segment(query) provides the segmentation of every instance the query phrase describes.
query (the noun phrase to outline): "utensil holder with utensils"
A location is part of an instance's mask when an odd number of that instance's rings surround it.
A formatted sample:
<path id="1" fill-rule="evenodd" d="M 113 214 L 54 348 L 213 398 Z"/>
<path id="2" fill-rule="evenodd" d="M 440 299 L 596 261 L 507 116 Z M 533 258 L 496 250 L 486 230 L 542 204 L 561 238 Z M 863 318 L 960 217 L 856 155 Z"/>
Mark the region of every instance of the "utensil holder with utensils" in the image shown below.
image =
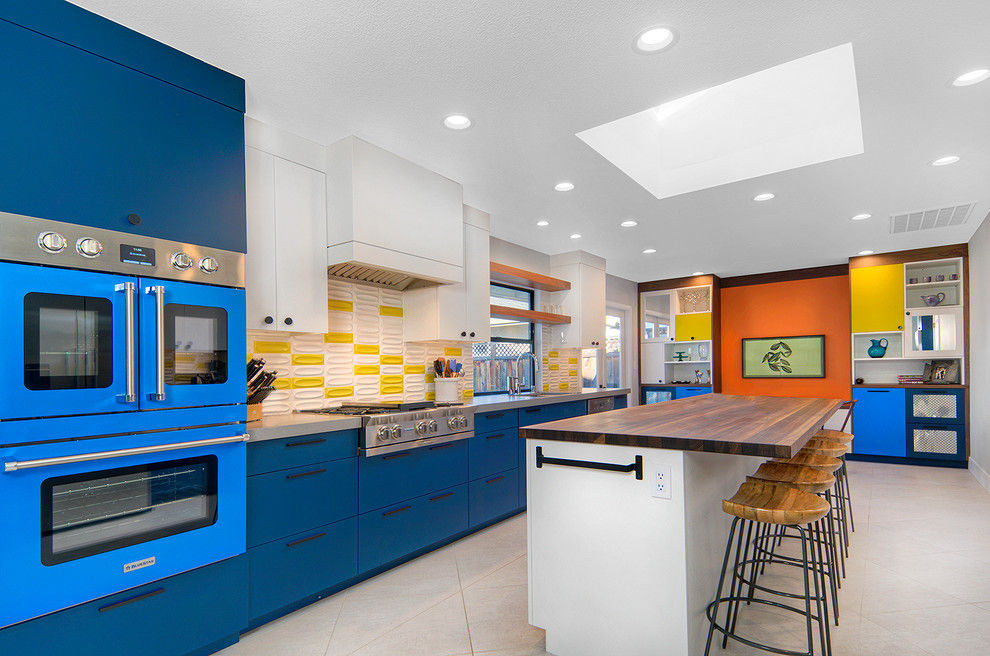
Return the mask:
<path id="1" fill-rule="evenodd" d="M 434 378 L 435 390 L 435 402 L 440 403 L 455 403 L 458 399 L 458 386 L 459 382 L 458 378 L 438 378 Z"/>

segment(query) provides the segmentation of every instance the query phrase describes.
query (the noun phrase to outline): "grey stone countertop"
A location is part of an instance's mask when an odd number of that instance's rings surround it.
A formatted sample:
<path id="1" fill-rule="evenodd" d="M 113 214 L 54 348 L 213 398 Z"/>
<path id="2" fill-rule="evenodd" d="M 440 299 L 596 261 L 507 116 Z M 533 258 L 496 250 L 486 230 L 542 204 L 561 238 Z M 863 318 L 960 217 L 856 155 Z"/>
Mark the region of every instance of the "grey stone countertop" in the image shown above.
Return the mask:
<path id="1" fill-rule="evenodd" d="M 352 416 L 337 416 L 302 413 L 265 416 L 260 420 L 249 422 L 246 427 L 250 442 L 277 439 L 360 428 L 362 419 Z M 628 394 L 630 388 L 614 388 L 612 389 L 588 389 L 572 393 L 556 393 L 544 396 L 533 396 L 501 394 L 480 396 L 465 400 L 463 408 L 484 412 L 582 400 Z"/>

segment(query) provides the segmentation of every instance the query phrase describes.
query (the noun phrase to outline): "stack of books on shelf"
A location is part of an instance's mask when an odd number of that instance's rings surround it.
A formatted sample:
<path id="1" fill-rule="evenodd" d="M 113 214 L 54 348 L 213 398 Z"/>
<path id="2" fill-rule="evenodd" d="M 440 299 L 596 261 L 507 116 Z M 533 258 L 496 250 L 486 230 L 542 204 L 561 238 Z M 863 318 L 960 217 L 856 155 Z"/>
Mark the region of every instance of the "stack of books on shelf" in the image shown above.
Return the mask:
<path id="1" fill-rule="evenodd" d="M 898 375 L 898 384 L 922 384 L 924 381 L 923 375 L 919 374 L 915 375 Z"/>

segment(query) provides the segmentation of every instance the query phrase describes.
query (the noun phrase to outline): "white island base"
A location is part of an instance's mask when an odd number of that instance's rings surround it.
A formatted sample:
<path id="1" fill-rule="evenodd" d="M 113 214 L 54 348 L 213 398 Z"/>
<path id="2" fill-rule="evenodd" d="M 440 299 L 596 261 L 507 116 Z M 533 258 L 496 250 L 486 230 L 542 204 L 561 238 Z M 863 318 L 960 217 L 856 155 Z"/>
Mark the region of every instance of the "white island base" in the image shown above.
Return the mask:
<path id="1" fill-rule="evenodd" d="M 527 475 L 529 598 L 529 622 L 546 631 L 546 650 L 557 656 L 693 656 L 703 654 L 708 627 L 704 611 L 713 596 L 723 558 L 731 518 L 722 511 L 721 500 L 729 498 L 765 458 L 745 456 L 546 440 L 526 439 Z M 644 480 L 637 480 L 634 474 L 547 464 L 536 468 L 536 447 L 542 447 L 544 457 L 628 465 L 641 455 L 644 461 Z M 670 466 L 669 499 L 655 497 L 658 465 Z"/>

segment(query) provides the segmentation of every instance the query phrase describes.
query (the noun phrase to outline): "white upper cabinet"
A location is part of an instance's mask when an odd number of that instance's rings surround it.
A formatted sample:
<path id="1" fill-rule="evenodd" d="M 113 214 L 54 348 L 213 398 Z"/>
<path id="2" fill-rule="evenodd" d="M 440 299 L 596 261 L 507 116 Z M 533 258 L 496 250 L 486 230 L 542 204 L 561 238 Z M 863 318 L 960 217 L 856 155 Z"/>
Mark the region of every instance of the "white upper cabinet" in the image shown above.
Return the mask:
<path id="1" fill-rule="evenodd" d="M 474 208 L 463 206 L 463 222 L 464 282 L 406 291 L 403 295 L 403 317 L 404 339 L 411 342 L 420 341 L 452 341 L 485 342 L 490 340 L 490 279 L 489 262 L 490 258 L 489 215 Z"/>
<path id="2" fill-rule="evenodd" d="M 326 261 L 326 181 L 324 172 L 312 167 L 321 165 L 323 151 L 320 147 L 247 118 L 246 174 L 248 247 L 246 261 L 247 328 L 304 332 L 325 333 L 328 328 Z"/>
<path id="3" fill-rule="evenodd" d="M 606 277 L 604 259 L 581 251 L 551 256 L 551 276 L 571 282 L 571 290 L 552 293 L 553 303 L 562 305 L 562 314 L 571 316 L 571 324 L 553 325 L 553 348 L 602 348 L 605 342 Z"/>
<path id="4" fill-rule="evenodd" d="M 399 272 L 408 276 L 415 288 L 420 282 L 459 283 L 464 281 L 463 208 L 461 185 L 440 175 L 355 137 L 349 137 L 326 147 L 328 204 L 327 223 L 328 246 L 326 262 L 331 268 L 348 263 L 354 263 L 366 269 Z"/>

